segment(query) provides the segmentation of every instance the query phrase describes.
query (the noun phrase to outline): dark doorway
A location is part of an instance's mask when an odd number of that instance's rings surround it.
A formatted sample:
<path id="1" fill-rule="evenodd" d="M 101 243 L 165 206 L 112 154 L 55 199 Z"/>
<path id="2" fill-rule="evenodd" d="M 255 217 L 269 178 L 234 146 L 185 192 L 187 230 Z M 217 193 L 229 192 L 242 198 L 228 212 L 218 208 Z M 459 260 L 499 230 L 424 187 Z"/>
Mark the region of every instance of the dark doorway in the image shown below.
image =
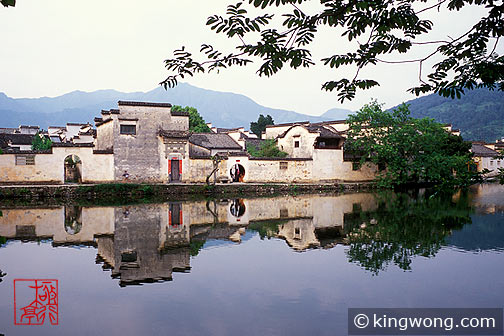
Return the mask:
<path id="1" fill-rule="evenodd" d="M 177 159 L 172 159 L 171 162 L 171 181 L 176 181 L 174 182 L 180 181 L 180 165 L 181 161 Z"/>
<path id="2" fill-rule="evenodd" d="M 82 181 L 81 168 L 81 162 L 80 158 L 76 155 L 69 155 L 65 158 L 64 163 L 64 178 L 66 183 L 81 183 Z"/>
<path id="3" fill-rule="evenodd" d="M 236 217 L 240 217 L 243 216 L 246 210 L 246 208 L 243 199 L 236 199 L 231 202 L 230 209 L 231 214 Z"/>
<path id="4" fill-rule="evenodd" d="M 182 224 L 182 208 L 180 203 L 170 203 L 169 208 L 169 225 L 172 226 L 178 226 Z"/>
<path id="5" fill-rule="evenodd" d="M 243 166 L 239 164 L 236 164 L 232 166 L 230 170 L 230 175 L 232 179 L 233 182 L 243 182 L 244 177 L 245 173 L 245 170 Z"/>

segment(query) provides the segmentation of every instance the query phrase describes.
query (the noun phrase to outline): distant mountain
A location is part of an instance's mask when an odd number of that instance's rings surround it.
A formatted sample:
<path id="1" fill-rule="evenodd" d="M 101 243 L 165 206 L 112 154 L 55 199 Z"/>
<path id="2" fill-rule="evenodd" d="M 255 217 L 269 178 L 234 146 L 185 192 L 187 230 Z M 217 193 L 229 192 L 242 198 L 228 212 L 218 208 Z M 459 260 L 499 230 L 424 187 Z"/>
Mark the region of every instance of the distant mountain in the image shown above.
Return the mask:
<path id="1" fill-rule="evenodd" d="M 326 118 L 332 120 L 342 120 L 347 118 L 350 113 L 351 115 L 352 111 L 350 110 L 338 108 L 333 108 L 321 115 L 322 118 Z"/>
<path id="2" fill-rule="evenodd" d="M 504 91 L 491 91 L 487 89 L 468 90 L 460 99 L 454 99 L 442 97 L 436 94 L 432 94 L 427 96 L 418 98 L 407 102 L 410 106 L 410 110 L 413 117 L 417 118 L 428 117 L 443 123 L 451 123 L 453 127 L 461 130 L 462 137 L 466 140 L 482 140 L 493 142 L 497 139 L 504 137 Z"/>
<path id="3" fill-rule="evenodd" d="M 249 127 L 251 121 L 256 121 L 260 114 L 271 115 L 276 123 L 281 123 L 299 121 L 310 121 L 314 122 L 333 119 L 331 116 L 312 116 L 285 110 L 268 108 L 260 105 L 244 95 L 208 90 L 195 87 L 185 83 L 181 83 L 175 88 L 167 91 L 160 87 L 147 92 L 141 92 L 125 93 L 113 90 L 102 90 L 91 92 L 74 91 L 54 98 L 49 97 L 13 99 L 0 92 L 0 127 L 16 127 L 21 124 L 38 125 L 43 127 L 63 125 L 69 122 L 92 122 L 95 116 L 99 116 L 102 109 L 117 108 L 117 100 L 130 100 L 156 102 L 167 102 L 177 105 L 196 107 L 205 120 L 219 127 Z"/>

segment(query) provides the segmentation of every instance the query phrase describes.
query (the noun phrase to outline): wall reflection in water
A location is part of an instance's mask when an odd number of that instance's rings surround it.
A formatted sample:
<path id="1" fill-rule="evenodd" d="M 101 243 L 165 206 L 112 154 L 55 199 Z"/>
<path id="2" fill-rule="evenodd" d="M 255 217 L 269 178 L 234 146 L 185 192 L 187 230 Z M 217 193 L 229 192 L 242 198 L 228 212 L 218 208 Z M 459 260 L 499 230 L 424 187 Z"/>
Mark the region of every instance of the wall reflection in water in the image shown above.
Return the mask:
<path id="1" fill-rule="evenodd" d="M 504 213 L 503 188 L 499 186 L 485 185 L 449 197 L 427 197 L 421 192 L 409 195 L 388 193 L 380 194 L 363 193 L 319 196 L 309 195 L 263 198 L 216 200 L 193 202 L 173 202 L 112 207 L 91 207 L 63 206 L 39 208 L 3 208 L 0 218 L 0 243 L 5 244 L 10 240 L 29 241 L 51 239 L 54 246 L 92 245 L 98 248 L 96 261 L 124 286 L 143 283 L 171 280 L 173 272 L 186 272 L 190 270 L 190 258 L 199 254 L 208 240 L 220 240 L 240 244 L 246 231 L 255 232 L 263 239 L 272 238 L 283 239 L 293 251 L 300 252 L 315 248 L 330 248 L 343 243 L 349 261 L 377 274 L 391 263 L 405 270 L 409 270 L 412 257 L 419 255 L 433 257 L 441 247 L 448 244 L 461 249 L 502 249 L 504 239 L 496 239 L 490 244 L 478 244 L 474 229 L 478 232 L 478 215 Z M 500 223 L 491 226 L 491 235 L 503 238 L 504 226 Z"/>

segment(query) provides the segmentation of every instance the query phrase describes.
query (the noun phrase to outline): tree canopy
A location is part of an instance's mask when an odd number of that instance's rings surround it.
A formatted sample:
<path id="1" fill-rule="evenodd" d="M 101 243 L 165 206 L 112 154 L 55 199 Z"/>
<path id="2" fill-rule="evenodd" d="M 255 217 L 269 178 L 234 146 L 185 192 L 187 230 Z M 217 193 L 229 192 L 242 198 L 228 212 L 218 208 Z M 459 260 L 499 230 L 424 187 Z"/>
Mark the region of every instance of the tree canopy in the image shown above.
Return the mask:
<path id="1" fill-rule="evenodd" d="M 404 104 L 392 111 L 383 111 L 379 103 L 374 101 L 365 106 L 354 115 L 350 115 L 347 120 L 349 124 L 348 137 L 344 146 L 346 153 L 352 154 L 355 160 L 361 165 L 372 163 L 380 168 L 377 178 L 379 185 L 386 187 L 404 186 L 410 184 L 427 183 L 432 184 L 442 189 L 470 185 L 478 174 L 472 172 L 469 168 L 472 163 L 471 144 L 463 141 L 462 137 L 453 135 L 432 119 L 415 119 L 410 117 L 408 107 Z"/>
<path id="2" fill-rule="evenodd" d="M 199 113 L 196 108 L 187 106 L 183 107 L 178 105 L 174 105 L 171 109 L 173 111 L 181 111 L 189 113 L 189 130 L 196 133 L 210 133 L 211 129 L 208 126 L 205 121 Z"/>
<path id="3" fill-rule="evenodd" d="M 274 139 L 267 139 L 262 141 L 259 147 L 252 146 L 247 144 L 247 152 L 253 157 L 266 157 L 273 158 L 271 157 L 281 158 L 286 157 L 288 154 L 282 151 L 278 148 Z"/>
<path id="4" fill-rule="evenodd" d="M 316 62 L 311 54 L 312 43 L 319 32 L 329 30 L 351 42 L 357 42 L 354 48 L 345 52 L 337 50 L 317 61 L 332 69 L 338 69 L 345 66 L 354 66 L 353 77 L 332 79 L 322 84 L 322 89 L 330 91 L 337 90 L 340 102 L 354 98 L 357 90 L 369 89 L 380 84 L 375 79 L 362 77 L 362 70 L 378 64 L 413 63 L 418 64 L 418 84 L 408 90 L 418 95 L 422 93 L 434 92 L 447 97 L 459 97 L 464 90 L 479 87 L 504 89 L 504 56 L 497 54 L 496 49 L 499 40 L 504 34 L 504 5 L 502 1 L 484 0 L 440 0 L 432 4 L 425 0 L 405 0 L 401 1 L 321 0 L 318 12 L 311 14 L 315 1 L 301 0 L 248 0 L 229 5 L 225 15 L 211 15 L 205 24 L 217 33 L 236 40 L 235 48 L 230 52 L 219 51 L 209 44 L 201 43 L 200 56 L 196 57 L 184 47 L 174 51 L 174 57 L 165 60 L 165 67 L 173 73 L 160 83 L 166 88 L 175 86 L 178 79 L 199 73 L 215 71 L 234 66 L 246 66 L 252 64 L 254 58 L 260 62 L 257 72 L 260 76 L 270 76 L 287 66 L 294 69 L 313 66 Z M 470 5 L 483 7 L 488 11 L 467 31 L 461 32 L 459 36 L 430 40 L 430 32 L 434 31 L 434 24 L 425 15 L 456 15 L 459 10 Z M 429 73 L 425 73 L 425 61 L 439 57 Z M 254 17 L 249 15 L 249 8 L 261 8 L 263 14 Z M 416 58 L 407 58 L 413 50 L 423 51 L 423 56 Z M 280 11 L 283 21 L 276 20 L 268 10 Z"/>
<path id="5" fill-rule="evenodd" d="M 251 122 L 250 125 L 250 130 L 260 138 L 261 138 L 262 132 L 265 131 L 267 125 L 274 125 L 274 121 L 272 117 L 268 114 L 265 118 L 261 113 L 258 118 L 257 122 Z"/>
<path id="6" fill-rule="evenodd" d="M 47 150 L 51 149 L 52 145 L 52 141 L 47 137 L 42 135 L 37 132 L 32 141 L 32 150 Z"/>

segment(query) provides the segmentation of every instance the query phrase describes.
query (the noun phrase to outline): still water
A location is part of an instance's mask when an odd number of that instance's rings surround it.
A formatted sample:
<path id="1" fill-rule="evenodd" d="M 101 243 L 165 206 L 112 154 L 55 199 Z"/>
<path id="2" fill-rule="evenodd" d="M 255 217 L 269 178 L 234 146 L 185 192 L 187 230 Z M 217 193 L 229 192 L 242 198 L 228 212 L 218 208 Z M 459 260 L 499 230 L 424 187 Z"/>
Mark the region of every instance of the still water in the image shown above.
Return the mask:
<path id="1" fill-rule="evenodd" d="M 347 331 L 347 309 L 357 307 L 502 307 L 504 302 L 504 186 L 488 185 L 475 186 L 468 192 L 442 198 L 429 197 L 421 193 L 413 195 L 360 193 L 335 195 L 304 195 L 267 198 L 225 199 L 117 206 L 92 206 L 0 207 L 0 321 L 0 334 L 13 335 L 345 335 Z M 34 290 L 17 281 L 16 304 L 14 300 L 14 279 L 51 279 L 57 281 L 57 325 L 51 325 L 49 316 L 41 325 L 15 325 Z"/>

